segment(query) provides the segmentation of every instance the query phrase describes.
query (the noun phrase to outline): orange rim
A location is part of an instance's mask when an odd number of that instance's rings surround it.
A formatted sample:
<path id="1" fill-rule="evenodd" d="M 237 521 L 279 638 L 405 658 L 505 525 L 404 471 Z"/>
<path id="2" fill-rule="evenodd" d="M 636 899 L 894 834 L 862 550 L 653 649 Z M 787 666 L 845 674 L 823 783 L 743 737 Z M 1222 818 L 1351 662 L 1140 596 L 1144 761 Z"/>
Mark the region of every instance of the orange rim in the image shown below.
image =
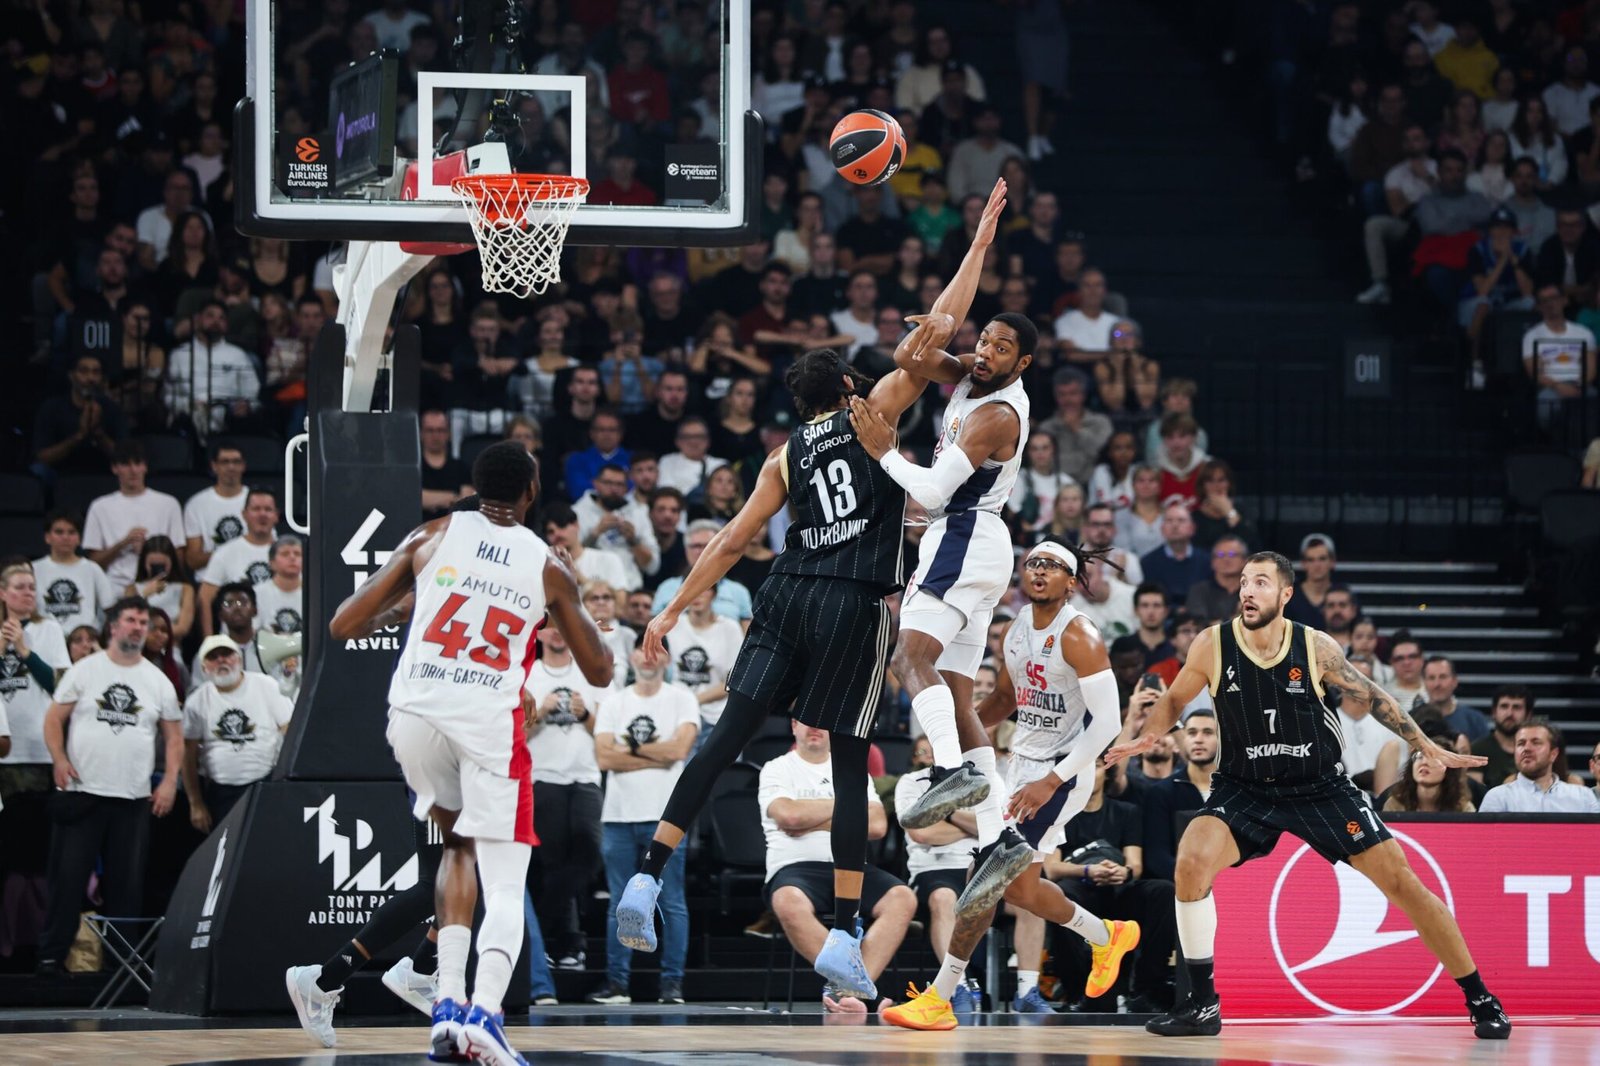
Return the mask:
<path id="1" fill-rule="evenodd" d="M 531 202 L 548 201 L 581 201 L 588 194 L 590 186 L 587 180 L 570 176 L 528 173 L 480 174 L 462 175 L 452 180 L 451 187 L 459 196 L 470 196 L 476 200 L 485 219 L 491 222 L 499 221 L 506 214 L 521 215 L 521 209 Z"/>

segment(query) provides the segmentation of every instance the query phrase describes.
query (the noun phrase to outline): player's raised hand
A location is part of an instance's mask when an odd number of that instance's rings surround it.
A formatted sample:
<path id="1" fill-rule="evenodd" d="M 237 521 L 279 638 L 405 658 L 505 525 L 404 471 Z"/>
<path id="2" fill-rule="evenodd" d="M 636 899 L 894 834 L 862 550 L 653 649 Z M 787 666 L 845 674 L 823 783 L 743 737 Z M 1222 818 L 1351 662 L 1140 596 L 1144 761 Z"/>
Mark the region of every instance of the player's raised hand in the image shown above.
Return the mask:
<path id="1" fill-rule="evenodd" d="M 1429 738 L 1424 737 L 1415 747 L 1417 751 L 1423 754 L 1427 758 L 1436 760 L 1447 768 L 1470 769 L 1485 766 L 1489 760 L 1485 756 L 1462 754 L 1450 748 L 1441 746 Z"/>
<path id="2" fill-rule="evenodd" d="M 907 353 L 913 361 L 921 362 L 929 352 L 938 349 L 943 338 L 953 335 L 955 324 L 954 316 L 941 312 L 930 313 L 907 316 L 905 321 L 912 325 L 914 331 L 907 339 Z"/>
<path id="3" fill-rule="evenodd" d="M 656 616 L 649 622 L 645 631 L 641 647 L 646 664 L 652 667 L 666 659 L 667 653 L 664 643 L 664 638 L 676 625 L 679 619 L 678 613 L 668 608 Z"/>
<path id="4" fill-rule="evenodd" d="M 1122 744 L 1116 745 L 1107 750 L 1102 759 L 1102 766 L 1109 768 L 1124 760 L 1137 757 L 1157 746 L 1160 737 L 1152 735 L 1144 735 Z"/>
<path id="5" fill-rule="evenodd" d="M 883 417 L 858 396 L 850 399 L 850 420 L 860 442 L 864 448 L 874 460 L 879 460 L 894 447 L 896 433 Z"/>
<path id="6" fill-rule="evenodd" d="M 973 239 L 973 245 L 981 247 L 985 247 L 992 243 L 997 230 L 998 223 L 1006 204 L 1007 185 L 1003 178 L 998 178 L 986 205 Z"/>

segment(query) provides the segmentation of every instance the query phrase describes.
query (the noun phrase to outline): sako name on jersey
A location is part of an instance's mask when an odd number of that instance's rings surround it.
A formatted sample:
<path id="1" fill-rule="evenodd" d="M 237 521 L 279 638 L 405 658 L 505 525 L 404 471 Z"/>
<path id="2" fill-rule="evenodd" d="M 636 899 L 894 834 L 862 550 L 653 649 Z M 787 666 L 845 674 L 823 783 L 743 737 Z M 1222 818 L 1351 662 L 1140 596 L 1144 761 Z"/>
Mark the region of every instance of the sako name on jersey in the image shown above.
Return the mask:
<path id="1" fill-rule="evenodd" d="M 474 684 L 498 690 L 505 676 L 504 672 L 492 672 L 463 667 L 447 668 L 426 662 L 420 662 L 412 665 L 407 677 L 411 680 L 446 680 L 456 684 Z"/>
<path id="2" fill-rule="evenodd" d="M 836 545 L 855 538 L 865 531 L 869 524 L 866 519 L 839 522 L 823 528 L 807 528 L 800 531 L 804 547 L 811 549 Z"/>

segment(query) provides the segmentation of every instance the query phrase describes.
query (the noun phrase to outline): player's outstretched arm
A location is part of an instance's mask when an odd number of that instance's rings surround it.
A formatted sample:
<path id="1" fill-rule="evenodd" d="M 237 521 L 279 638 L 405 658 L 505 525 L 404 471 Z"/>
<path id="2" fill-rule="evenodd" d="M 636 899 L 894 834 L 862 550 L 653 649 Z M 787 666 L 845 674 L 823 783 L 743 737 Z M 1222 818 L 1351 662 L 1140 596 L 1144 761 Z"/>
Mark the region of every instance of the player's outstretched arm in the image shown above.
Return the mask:
<path id="1" fill-rule="evenodd" d="M 670 602 L 646 627 L 643 646 L 647 662 L 656 663 L 665 656 L 664 640 L 688 605 L 703 592 L 716 586 L 743 554 L 746 547 L 786 503 L 788 494 L 781 463 L 786 444 L 774 450 L 766 459 L 758 476 L 757 484 L 744 506 L 712 538 Z"/>
<path id="2" fill-rule="evenodd" d="M 1340 691 L 1343 703 L 1353 708 L 1366 707 L 1374 718 L 1412 747 L 1449 767 L 1472 768 L 1487 765 L 1487 757 L 1461 754 L 1438 744 L 1424 734 L 1411 717 L 1392 696 L 1348 662 L 1339 643 L 1326 633 L 1318 631 L 1314 635 L 1316 660 L 1324 689 Z"/>
<path id="3" fill-rule="evenodd" d="M 1176 724 L 1183 708 L 1209 686 L 1211 679 L 1209 671 L 1216 653 L 1215 646 L 1216 636 L 1213 627 L 1202 631 L 1192 643 L 1185 664 L 1173 682 L 1151 707 L 1144 727 L 1139 736 L 1130 742 L 1114 746 L 1105 753 L 1103 764 L 1110 767 L 1125 759 L 1136 757 L 1155 747 L 1161 736 L 1171 731 Z"/>
<path id="4" fill-rule="evenodd" d="M 571 650 L 586 680 L 596 687 L 609 687 L 614 677 L 612 652 L 602 639 L 594 620 L 583 608 L 577 583 L 565 553 L 552 552 L 544 567 L 544 583 L 548 616 Z"/>
<path id="5" fill-rule="evenodd" d="M 982 407 L 965 425 L 960 448 L 945 448 L 931 467 L 922 467 L 895 452 L 895 430 L 864 401 L 856 398 L 851 401 L 851 420 L 859 441 L 891 478 L 922 506 L 932 511 L 944 507 L 983 462 L 1008 445 L 1014 445 L 1019 433 L 1019 416 L 1009 405 L 993 404 Z"/>
<path id="6" fill-rule="evenodd" d="M 352 595 L 342 602 L 329 623 L 329 635 L 338 640 L 347 640 L 365 636 L 392 622 L 385 615 L 401 606 L 406 597 L 413 592 L 416 573 L 431 557 L 439 537 L 450 520 L 448 515 L 423 524 L 410 533 L 382 567 L 368 578 Z"/>

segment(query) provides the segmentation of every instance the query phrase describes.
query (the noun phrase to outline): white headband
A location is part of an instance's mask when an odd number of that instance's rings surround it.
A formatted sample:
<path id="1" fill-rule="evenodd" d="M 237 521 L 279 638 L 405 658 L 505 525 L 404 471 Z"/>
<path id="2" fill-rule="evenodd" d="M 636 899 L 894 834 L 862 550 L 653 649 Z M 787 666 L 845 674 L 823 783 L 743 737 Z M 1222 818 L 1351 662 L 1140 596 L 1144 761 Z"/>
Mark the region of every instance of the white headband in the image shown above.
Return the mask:
<path id="1" fill-rule="evenodd" d="M 1028 554 L 1024 562 L 1038 555 L 1045 555 L 1057 560 L 1064 564 L 1070 575 L 1077 577 L 1077 564 L 1075 556 L 1062 546 L 1054 542 L 1046 541 L 1034 547 Z"/>

